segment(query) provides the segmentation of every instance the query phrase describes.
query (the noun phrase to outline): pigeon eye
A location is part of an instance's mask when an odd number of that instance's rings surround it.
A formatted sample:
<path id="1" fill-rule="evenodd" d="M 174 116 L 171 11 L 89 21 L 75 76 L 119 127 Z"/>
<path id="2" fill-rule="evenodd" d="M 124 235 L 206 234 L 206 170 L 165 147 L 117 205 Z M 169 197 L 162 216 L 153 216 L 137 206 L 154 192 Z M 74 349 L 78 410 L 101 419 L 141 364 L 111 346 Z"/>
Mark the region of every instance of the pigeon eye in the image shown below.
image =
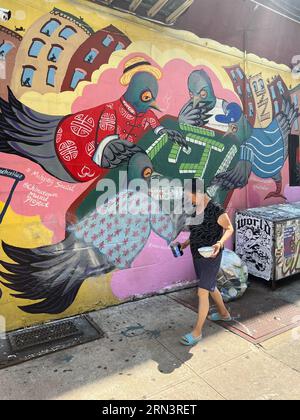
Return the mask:
<path id="1" fill-rule="evenodd" d="M 237 133 L 238 131 L 238 127 L 236 125 L 232 125 L 232 131 L 233 133 Z"/>
<path id="2" fill-rule="evenodd" d="M 149 102 L 153 99 L 153 95 L 152 95 L 151 91 L 148 91 L 144 92 L 141 96 L 141 100 L 144 102 Z"/>
<path id="3" fill-rule="evenodd" d="M 153 172 L 154 171 L 150 168 L 146 168 L 143 172 L 143 176 L 145 179 L 150 178 Z"/>
<path id="4" fill-rule="evenodd" d="M 208 92 L 205 90 L 203 90 L 200 92 L 200 96 L 202 99 L 206 99 L 208 96 Z"/>

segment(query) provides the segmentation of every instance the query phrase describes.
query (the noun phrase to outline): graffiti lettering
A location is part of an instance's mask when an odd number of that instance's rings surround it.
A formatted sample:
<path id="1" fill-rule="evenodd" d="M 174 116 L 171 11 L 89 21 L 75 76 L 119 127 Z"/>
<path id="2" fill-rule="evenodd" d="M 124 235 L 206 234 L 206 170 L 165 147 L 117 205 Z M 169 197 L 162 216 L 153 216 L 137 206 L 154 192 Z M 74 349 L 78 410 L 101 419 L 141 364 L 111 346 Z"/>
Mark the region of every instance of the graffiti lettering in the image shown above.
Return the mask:
<path id="1" fill-rule="evenodd" d="M 276 252 L 276 259 L 277 265 L 281 270 L 284 277 L 290 276 L 296 274 L 300 269 L 300 239 L 297 244 L 295 253 L 293 257 L 285 259 L 283 254 L 283 250 L 279 248 Z"/>
<path id="2" fill-rule="evenodd" d="M 6 201 L 0 215 L 0 224 L 1 224 L 7 211 L 13 197 L 13 195 L 17 187 L 19 182 L 24 180 L 25 179 L 25 175 L 14 170 L 4 168 L 0 168 L 0 175 L 6 177 L 11 178 L 15 181 L 10 191 Z"/>
<path id="3" fill-rule="evenodd" d="M 246 226 L 258 228 L 262 231 L 264 231 L 269 237 L 271 234 L 271 227 L 268 221 L 252 218 L 240 218 L 237 222 L 238 229 L 241 229 L 245 227 Z"/>

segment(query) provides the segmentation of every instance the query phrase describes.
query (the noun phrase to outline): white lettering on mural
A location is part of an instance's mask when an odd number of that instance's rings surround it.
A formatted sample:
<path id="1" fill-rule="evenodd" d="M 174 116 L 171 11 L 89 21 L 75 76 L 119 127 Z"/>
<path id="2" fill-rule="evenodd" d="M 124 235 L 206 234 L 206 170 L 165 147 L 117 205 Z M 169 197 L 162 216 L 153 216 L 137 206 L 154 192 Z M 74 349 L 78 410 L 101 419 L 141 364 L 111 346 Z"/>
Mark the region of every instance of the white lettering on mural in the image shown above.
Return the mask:
<path id="1" fill-rule="evenodd" d="M 33 207 L 44 207 L 48 208 L 49 207 L 49 203 L 51 198 L 58 198 L 58 195 L 55 193 L 51 193 L 40 189 L 35 185 L 26 182 L 25 184 L 24 182 L 23 188 L 29 192 L 26 198 L 24 203 L 29 205 Z"/>

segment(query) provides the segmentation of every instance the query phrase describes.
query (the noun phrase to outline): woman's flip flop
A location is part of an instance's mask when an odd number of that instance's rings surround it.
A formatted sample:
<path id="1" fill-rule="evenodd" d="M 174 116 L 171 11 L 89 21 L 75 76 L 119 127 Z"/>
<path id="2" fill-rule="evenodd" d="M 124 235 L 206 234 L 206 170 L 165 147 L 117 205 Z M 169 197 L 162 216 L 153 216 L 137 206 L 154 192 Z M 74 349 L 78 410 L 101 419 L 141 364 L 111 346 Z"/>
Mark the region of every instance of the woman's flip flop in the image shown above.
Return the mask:
<path id="1" fill-rule="evenodd" d="M 230 316 L 229 318 L 225 318 L 221 317 L 222 316 L 218 313 L 214 313 L 208 316 L 208 320 L 212 321 L 213 322 L 230 322 L 232 321 L 232 317 Z"/>
<path id="2" fill-rule="evenodd" d="M 186 346 L 190 346 L 190 347 L 194 346 L 199 343 L 202 339 L 202 334 L 200 337 L 196 338 L 191 333 L 182 337 L 180 341 L 181 344 Z"/>

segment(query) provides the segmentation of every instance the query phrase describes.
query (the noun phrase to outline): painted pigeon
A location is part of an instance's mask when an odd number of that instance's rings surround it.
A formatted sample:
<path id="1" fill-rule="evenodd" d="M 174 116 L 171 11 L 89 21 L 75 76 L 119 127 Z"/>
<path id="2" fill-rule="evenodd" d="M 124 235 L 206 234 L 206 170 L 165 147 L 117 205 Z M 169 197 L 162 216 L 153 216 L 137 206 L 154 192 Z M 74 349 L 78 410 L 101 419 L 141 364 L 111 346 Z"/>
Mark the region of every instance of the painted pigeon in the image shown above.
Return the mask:
<path id="1" fill-rule="evenodd" d="M 152 231 L 165 240 L 169 244 L 178 236 L 185 224 L 185 216 L 167 212 L 162 209 L 161 202 L 149 195 L 147 190 L 124 189 L 118 194 L 102 204 L 98 204 L 96 209 L 78 223 L 68 227 L 68 237 L 60 243 L 31 250 L 16 247 L 3 243 L 3 249 L 5 253 L 14 263 L 0 261 L 6 272 L 0 271 L 1 277 L 7 281 L 2 283 L 7 287 L 17 292 L 14 296 L 20 299 L 37 300 L 41 302 L 21 307 L 26 313 L 41 313 L 56 314 L 65 311 L 74 301 L 83 282 L 88 278 L 102 275 L 117 269 L 123 269 L 130 268 L 133 262 L 145 246 Z M 152 164 L 146 153 L 137 153 L 131 158 L 128 168 L 128 182 L 140 177 L 150 183 L 152 177 L 158 177 L 153 172 Z"/>
<path id="2" fill-rule="evenodd" d="M 186 141 L 180 133 L 163 127 L 152 110 L 157 108 L 155 101 L 158 94 L 158 77 L 149 71 L 155 68 L 148 63 L 148 68 L 144 63 L 142 67 L 145 71 L 139 71 L 139 67 L 135 68 L 126 92 L 119 100 L 109 103 L 65 117 L 43 115 L 31 109 L 18 101 L 10 90 L 8 102 L 0 98 L 0 152 L 16 154 L 34 161 L 39 164 L 49 173 L 59 179 L 71 183 L 88 181 L 105 176 L 107 170 L 116 167 L 125 162 L 136 153 L 142 151 L 136 144 L 150 129 L 158 136 L 167 135 L 169 140 L 186 147 Z"/>
<path id="3" fill-rule="evenodd" d="M 219 121 L 226 121 L 229 125 L 229 129 L 227 135 L 233 136 L 237 142 L 241 144 L 241 149 L 240 160 L 234 169 L 227 172 L 217 175 L 213 183 L 214 185 L 218 185 L 227 190 L 231 190 L 237 188 L 242 188 L 247 185 L 250 176 L 252 172 L 257 176 L 264 179 L 272 178 L 276 183 L 276 191 L 267 195 L 266 199 L 273 197 L 280 197 L 286 199 L 281 195 L 282 185 L 282 179 L 281 172 L 288 156 L 288 141 L 291 130 L 295 121 L 298 117 L 298 109 L 287 100 L 285 100 L 281 112 L 272 122 L 267 128 L 253 128 L 242 111 L 237 109 L 236 104 L 228 104 L 228 111 L 226 116 L 221 115 L 216 117 Z"/>
<path id="4" fill-rule="evenodd" d="M 179 117 L 179 121 L 180 123 L 199 127 L 206 126 L 210 128 L 226 132 L 228 127 L 228 124 L 217 122 L 215 116 L 224 112 L 228 104 L 225 100 L 217 98 L 215 94 L 212 82 L 208 74 L 203 70 L 196 70 L 190 74 L 188 81 L 188 86 L 190 97 L 191 99 L 185 105 L 180 112 Z"/>

